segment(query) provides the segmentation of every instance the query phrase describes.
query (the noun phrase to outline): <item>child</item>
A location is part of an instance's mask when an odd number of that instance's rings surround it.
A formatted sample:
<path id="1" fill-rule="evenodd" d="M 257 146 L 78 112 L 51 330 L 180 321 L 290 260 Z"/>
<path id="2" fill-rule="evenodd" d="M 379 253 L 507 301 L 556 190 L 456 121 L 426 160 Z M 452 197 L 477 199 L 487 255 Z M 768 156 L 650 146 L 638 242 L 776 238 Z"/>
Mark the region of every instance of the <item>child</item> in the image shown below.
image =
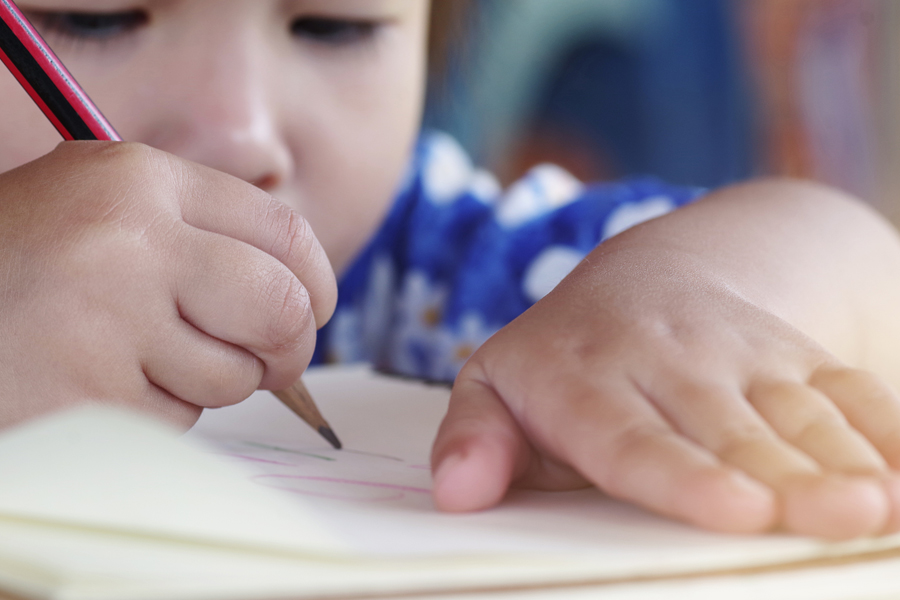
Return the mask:
<path id="1" fill-rule="evenodd" d="M 491 176 L 474 169 L 453 142 L 438 134 L 416 138 L 424 84 L 429 3 L 422 0 L 24 0 L 20 3 L 125 139 L 147 144 L 55 143 L 55 134 L 10 77 L 0 79 L 3 106 L 0 189 L 0 423 L 6 425 L 69 404 L 95 400 L 130 404 L 189 426 L 203 408 L 239 402 L 257 387 L 283 389 L 299 377 L 312 355 L 316 327 L 336 315 L 321 337 L 318 358 L 367 359 L 422 376 L 450 377 L 462 366 L 434 451 L 435 503 L 444 510 L 478 510 L 499 502 L 509 485 L 566 490 L 589 485 L 675 518 L 722 531 L 755 532 L 776 529 L 840 538 L 900 530 L 900 402 L 890 386 L 900 382 L 895 362 L 900 345 L 900 242 L 885 221 L 839 192 L 800 182 L 763 181 L 721 190 L 693 202 L 696 193 L 648 180 L 585 188 L 560 171 L 543 167 L 502 196 Z"/>

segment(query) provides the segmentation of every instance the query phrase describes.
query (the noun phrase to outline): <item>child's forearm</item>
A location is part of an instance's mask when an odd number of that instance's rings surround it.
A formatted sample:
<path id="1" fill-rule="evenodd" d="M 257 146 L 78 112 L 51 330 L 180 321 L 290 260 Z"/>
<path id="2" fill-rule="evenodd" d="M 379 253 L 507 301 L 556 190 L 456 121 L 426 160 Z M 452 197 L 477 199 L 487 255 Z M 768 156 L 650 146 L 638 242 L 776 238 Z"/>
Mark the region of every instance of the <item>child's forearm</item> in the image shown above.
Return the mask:
<path id="1" fill-rule="evenodd" d="M 873 370 L 900 389 L 900 370 L 895 366 L 900 353 L 900 239 L 890 224 L 865 205 L 836 190 L 805 182 L 786 180 L 766 180 L 723 189 L 683 209 L 633 229 L 603 244 L 591 257 L 601 269 L 615 254 L 644 255 L 648 261 L 678 262 L 693 263 L 704 281 L 714 276 L 753 303 L 769 310 L 808 335 L 850 366 Z"/>

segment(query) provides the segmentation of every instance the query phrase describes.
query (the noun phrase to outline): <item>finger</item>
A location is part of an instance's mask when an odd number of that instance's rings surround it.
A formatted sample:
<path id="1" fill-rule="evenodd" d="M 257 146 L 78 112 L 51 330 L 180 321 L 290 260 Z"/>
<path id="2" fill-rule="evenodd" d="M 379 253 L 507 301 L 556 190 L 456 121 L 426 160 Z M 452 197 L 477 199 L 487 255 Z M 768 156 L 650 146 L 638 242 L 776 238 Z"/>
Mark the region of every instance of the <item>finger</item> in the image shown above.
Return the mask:
<path id="1" fill-rule="evenodd" d="M 780 439 L 749 403 L 739 389 L 702 382 L 695 382 L 673 377 L 665 390 L 653 396 L 658 408 L 676 429 L 712 452 L 722 460 L 737 467 L 756 479 L 774 488 L 782 488 L 782 482 L 797 474 L 816 474 L 820 472 L 818 465 L 809 457 Z"/>
<path id="2" fill-rule="evenodd" d="M 439 429 L 432 452 L 432 466 L 434 475 L 433 498 L 438 509 L 454 512 L 480 510 L 495 505 L 502 499 L 515 475 L 522 471 L 529 459 L 531 451 L 520 429 L 499 398 L 488 385 L 461 376 L 453 389 L 448 412 Z"/>
<path id="3" fill-rule="evenodd" d="M 245 399 L 258 388 L 264 372 L 264 365 L 260 359 L 244 349 L 208 336 L 181 319 L 176 319 L 174 325 L 154 335 L 151 343 L 152 349 L 146 353 L 142 365 L 148 380 L 172 396 L 199 407 L 212 408 L 233 405 Z"/>
<path id="4" fill-rule="evenodd" d="M 777 513 L 772 492 L 737 470 L 721 463 L 713 454 L 674 431 L 639 391 L 629 384 L 604 388 L 574 384 L 562 385 L 559 397 L 549 398 L 546 405 L 553 413 L 540 415 L 549 431 L 568 432 L 557 440 L 558 453 L 586 477 L 611 495 L 634 502 L 653 510 L 706 528 L 737 533 L 757 532 L 769 529 L 775 524 Z"/>
<path id="5" fill-rule="evenodd" d="M 181 199 L 182 219 L 191 226 L 235 239 L 250 245 L 272 256 L 286 266 L 307 287 L 316 324 L 320 327 L 328 321 L 336 305 L 337 289 L 334 274 L 324 251 L 306 220 L 296 212 L 265 192 L 239 179 L 191 163 L 186 172 L 193 174 L 193 185 L 189 185 Z"/>
<path id="6" fill-rule="evenodd" d="M 268 389 L 284 389 L 293 384 L 300 376 L 311 358 L 315 342 L 316 326 L 307 291 L 298 279 L 279 261 L 257 249 L 229 238 L 203 231 L 191 230 L 189 235 L 184 235 L 181 244 L 186 260 L 180 260 L 174 270 L 174 294 L 179 312 L 187 322 L 210 336 L 245 349 L 264 362 L 265 370 L 259 386 Z"/>
<path id="7" fill-rule="evenodd" d="M 861 370 L 828 368 L 816 371 L 808 382 L 828 397 L 844 415 L 852 426 L 868 439 L 881 454 L 892 468 L 900 470 L 900 398 L 895 391 L 876 375 Z"/>
<path id="8" fill-rule="evenodd" d="M 754 410 L 738 390 L 707 384 L 681 381 L 658 405 L 677 428 L 719 457 L 722 461 L 735 467 L 774 490 L 782 499 L 781 525 L 796 533 L 833 538 L 847 538 L 879 532 L 887 521 L 889 512 L 886 495 L 875 478 L 852 478 L 839 475 L 823 475 L 815 461 L 780 438 Z M 691 410 L 667 410 L 679 397 L 681 405 Z"/>
<path id="9" fill-rule="evenodd" d="M 186 431 L 196 423 L 202 412 L 202 408 L 174 396 L 148 381 L 135 407 Z"/>
<path id="10" fill-rule="evenodd" d="M 885 490 L 888 500 L 889 510 L 889 516 L 882 532 L 886 534 L 900 532 L 900 474 L 894 473 L 888 473 L 882 477 L 882 484 Z"/>
<path id="11" fill-rule="evenodd" d="M 821 392 L 804 384 L 793 382 L 782 381 L 753 386 L 747 393 L 748 400 L 779 436 L 815 460 L 825 469 L 851 474 L 873 474 L 885 472 L 887 465 L 876 449 L 858 432 L 852 428 L 838 408 Z"/>

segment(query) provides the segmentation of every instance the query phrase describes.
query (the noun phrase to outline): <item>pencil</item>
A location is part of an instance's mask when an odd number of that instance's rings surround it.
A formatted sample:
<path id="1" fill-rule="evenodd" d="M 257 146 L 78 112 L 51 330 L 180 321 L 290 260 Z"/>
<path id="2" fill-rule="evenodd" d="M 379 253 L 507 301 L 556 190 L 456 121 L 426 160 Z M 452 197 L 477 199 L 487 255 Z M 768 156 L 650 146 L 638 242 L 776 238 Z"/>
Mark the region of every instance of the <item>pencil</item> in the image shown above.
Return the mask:
<path id="1" fill-rule="evenodd" d="M 278 399 L 312 427 L 336 449 L 341 449 L 342 445 L 329 425 L 322 416 L 302 380 L 298 380 L 291 388 L 273 392 Z"/>
<path id="2" fill-rule="evenodd" d="M 36 104 L 66 140 L 95 140 L 122 141 L 118 135 L 33 27 L 11 0 L 0 0 L 0 58 Z"/>
<path id="3" fill-rule="evenodd" d="M 12 0 L 0 0 L 0 59 L 62 136 L 67 140 L 85 140 L 122 141 L 122 139 L 101 113 Z M 343 447 L 329 425 L 322 416 L 302 381 L 298 380 L 290 389 L 274 392 L 283 403 L 312 427 L 336 449 Z"/>

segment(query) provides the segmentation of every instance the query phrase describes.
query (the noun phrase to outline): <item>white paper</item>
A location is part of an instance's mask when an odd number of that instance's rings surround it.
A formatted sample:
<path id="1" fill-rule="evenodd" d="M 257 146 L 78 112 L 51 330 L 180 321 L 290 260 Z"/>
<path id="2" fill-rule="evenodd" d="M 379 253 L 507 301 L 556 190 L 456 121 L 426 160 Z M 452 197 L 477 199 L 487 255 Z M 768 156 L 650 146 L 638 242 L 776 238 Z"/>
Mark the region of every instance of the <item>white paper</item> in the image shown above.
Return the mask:
<path id="1" fill-rule="evenodd" d="M 336 539 L 295 502 L 286 502 L 284 497 L 247 482 L 241 472 L 206 452 L 191 447 L 165 426 L 130 413 L 102 407 L 89 407 L 35 422 L 0 436 L 0 517 L 55 523 L 163 537 L 317 553 L 339 552 L 342 548 Z"/>
<path id="2" fill-rule="evenodd" d="M 378 376 L 364 368 L 320 369 L 304 378 L 319 407 L 346 447 L 337 452 L 268 393 L 258 393 L 242 405 L 207 412 L 184 441 L 160 426 L 114 412 L 92 410 L 58 417 L 0 435 L 0 587 L 23 595 L 74 600 L 184 599 L 190 600 L 320 596 L 363 597 L 374 594 L 464 591 L 473 598 L 507 588 L 506 596 L 536 597 L 577 597 L 588 588 L 571 583 L 600 585 L 609 598 L 645 598 L 647 590 L 671 589 L 677 597 L 692 598 L 691 590 L 725 590 L 736 579 L 709 577 L 712 572 L 868 552 L 900 546 L 898 537 L 830 544 L 809 539 L 772 536 L 724 536 L 698 530 L 612 500 L 593 490 L 562 493 L 513 492 L 499 508 L 476 514 L 452 515 L 437 512 L 430 501 L 429 449 L 450 395 L 447 389 Z M 704 574 L 697 586 L 680 579 L 640 583 L 639 579 Z M 892 589 L 892 580 L 883 581 L 879 590 Z"/>

